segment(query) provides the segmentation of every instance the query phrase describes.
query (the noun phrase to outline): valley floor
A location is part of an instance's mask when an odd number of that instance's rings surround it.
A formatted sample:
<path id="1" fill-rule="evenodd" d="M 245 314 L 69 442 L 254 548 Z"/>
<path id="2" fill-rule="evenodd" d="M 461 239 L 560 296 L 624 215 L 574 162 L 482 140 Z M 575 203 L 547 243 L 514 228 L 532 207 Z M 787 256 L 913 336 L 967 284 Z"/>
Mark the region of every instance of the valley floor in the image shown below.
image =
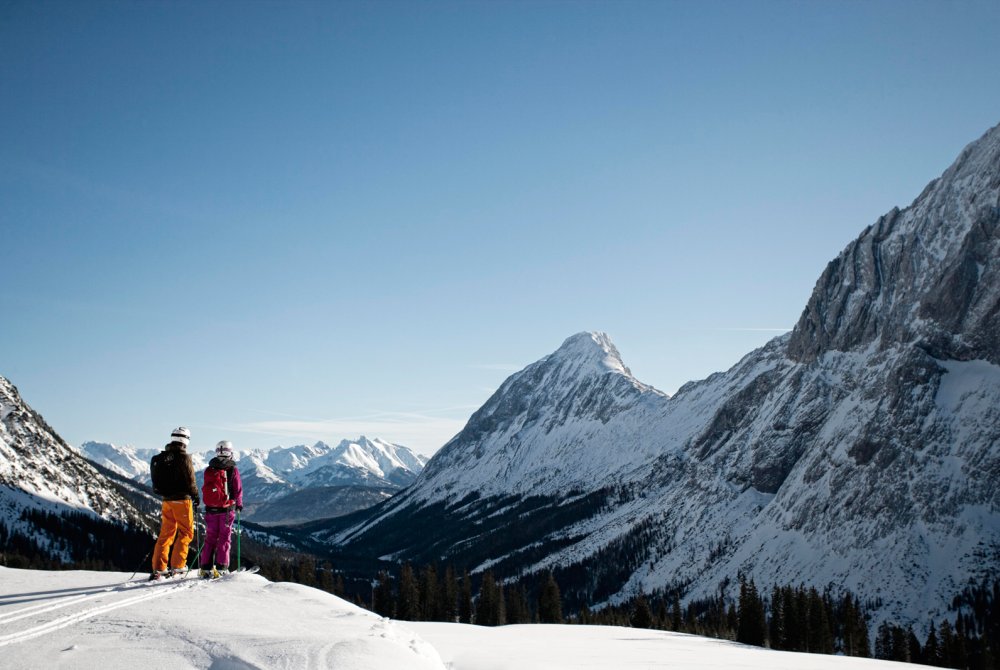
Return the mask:
<path id="1" fill-rule="evenodd" d="M 709 670 L 738 668 L 748 670 L 887 670 L 904 665 L 881 661 L 775 652 L 718 640 L 665 632 L 613 627 L 532 625 L 489 628 L 457 624 L 396 622 L 378 616 L 324 592 L 295 584 L 270 582 L 258 575 L 236 574 L 212 584 L 192 577 L 148 583 L 141 573 L 132 582 L 126 573 L 0 569 L 0 667 L 24 669 L 179 670 L 191 668 L 229 670 L 285 668 L 355 670 L 646 670 Z"/>

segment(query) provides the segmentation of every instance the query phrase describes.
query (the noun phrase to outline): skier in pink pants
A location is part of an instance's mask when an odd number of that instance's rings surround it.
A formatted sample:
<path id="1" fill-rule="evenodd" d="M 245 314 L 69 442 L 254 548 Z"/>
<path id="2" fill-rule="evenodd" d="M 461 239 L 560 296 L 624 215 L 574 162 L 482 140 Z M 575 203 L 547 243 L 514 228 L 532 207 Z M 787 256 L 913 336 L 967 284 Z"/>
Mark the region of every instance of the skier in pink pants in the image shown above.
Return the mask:
<path id="1" fill-rule="evenodd" d="M 218 443 L 215 450 L 216 454 L 206 468 L 202 490 L 202 500 L 205 505 L 206 515 L 206 540 L 201 552 L 199 576 L 209 578 L 230 572 L 229 567 L 232 528 L 237 510 L 242 510 L 243 504 L 241 478 L 233 458 L 232 442 L 225 440 Z"/>

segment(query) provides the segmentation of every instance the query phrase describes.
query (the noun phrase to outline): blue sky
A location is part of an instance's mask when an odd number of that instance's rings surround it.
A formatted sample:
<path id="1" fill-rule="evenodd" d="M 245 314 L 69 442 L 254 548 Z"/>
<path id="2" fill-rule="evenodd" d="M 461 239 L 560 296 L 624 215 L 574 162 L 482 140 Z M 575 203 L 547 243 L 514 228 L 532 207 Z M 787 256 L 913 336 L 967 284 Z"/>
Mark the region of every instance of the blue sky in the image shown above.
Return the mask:
<path id="1" fill-rule="evenodd" d="M 195 449 L 225 438 L 241 449 L 337 440 L 365 433 L 433 453 L 510 373 L 555 350 L 566 337 L 583 330 L 607 331 L 638 378 L 668 392 L 726 367 L 795 323 L 824 265 L 883 212 L 908 203 L 972 141 L 1000 120 L 1000 4 L 993 2 L 572 2 L 3 2 L 0 6 L 0 314 L 0 370 L 71 444 L 93 439 L 158 448 L 177 424 L 191 426 Z"/>

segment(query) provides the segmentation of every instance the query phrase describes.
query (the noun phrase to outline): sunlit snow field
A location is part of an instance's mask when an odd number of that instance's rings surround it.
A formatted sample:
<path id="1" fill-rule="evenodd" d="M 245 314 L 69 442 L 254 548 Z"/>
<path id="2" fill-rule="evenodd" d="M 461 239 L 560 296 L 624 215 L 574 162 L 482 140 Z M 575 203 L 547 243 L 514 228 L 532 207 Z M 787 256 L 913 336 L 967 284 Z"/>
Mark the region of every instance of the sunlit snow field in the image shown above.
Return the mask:
<path id="1" fill-rule="evenodd" d="M 0 568 L 0 668 L 23 669 L 61 668 L 115 670 L 251 669 L 424 670 L 558 670 L 583 669 L 634 670 L 662 669 L 683 670 L 885 669 L 917 666 L 870 660 L 776 652 L 707 638 L 663 632 L 615 627 L 528 625 L 488 628 L 458 624 L 397 622 L 385 619 L 319 590 L 288 583 L 272 583 L 257 575 L 239 574 L 211 584 L 193 578 L 148 583 L 141 574 L 128 583 L 129 574 L 80 571 L 47 572 Z"/>

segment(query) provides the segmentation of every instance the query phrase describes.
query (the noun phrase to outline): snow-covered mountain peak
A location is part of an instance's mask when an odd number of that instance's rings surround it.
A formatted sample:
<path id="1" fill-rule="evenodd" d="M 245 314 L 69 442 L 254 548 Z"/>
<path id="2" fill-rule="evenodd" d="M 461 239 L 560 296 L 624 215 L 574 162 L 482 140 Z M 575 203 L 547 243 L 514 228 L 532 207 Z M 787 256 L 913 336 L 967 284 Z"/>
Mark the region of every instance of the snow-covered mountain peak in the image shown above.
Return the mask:
<path id="1" fill-rule="evenodd" d="M 594 331 L 595 332 L 580 332 L 566 339 L 560 347 L 552 354 L 544 359 L 551 363 L 567 363 L 575 368 L 577 374 L 615 372 L 631 376 L 630 370 L 625 366 L 620 354 L 610 338 L 606 333 Z"/>
<path id="2" fill-rule="evenodd" d="M 620 426 L 624 440 L 613 443 L 592 440 L 590 436 L 602 426 L 618 423 L 621 416 L 633 409 L 642 423 L 661 413 L 669 397 L 634 378 L 606 333 L 584 332 L 571 336 L 554 352 L 509 377 L 479 411 L 472 415 L 464 429 L 432 458 L 417 485 L 420 496 L 445 488 L 456 491 L 565 489 L 600 476 L 607 477 L 627 470 L 647 457 L 651 442 L 633 435 L 636 422 Z M 564 467 L 571 462 L 580 468 Z"/>

